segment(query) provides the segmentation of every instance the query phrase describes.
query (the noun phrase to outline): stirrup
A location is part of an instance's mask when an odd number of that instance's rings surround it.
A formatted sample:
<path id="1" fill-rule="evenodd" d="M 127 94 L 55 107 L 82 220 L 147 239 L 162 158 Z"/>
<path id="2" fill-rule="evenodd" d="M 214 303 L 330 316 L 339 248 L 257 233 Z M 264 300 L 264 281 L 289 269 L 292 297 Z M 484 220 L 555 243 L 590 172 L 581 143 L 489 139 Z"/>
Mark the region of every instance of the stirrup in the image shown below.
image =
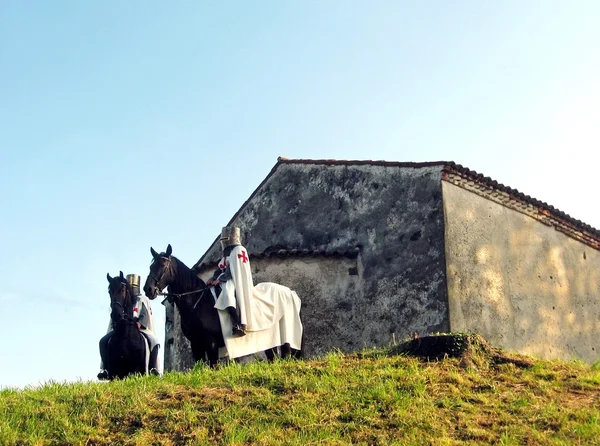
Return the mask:
<path id="1" fill-rule="evenodd" d="M 234 337 L 241 337 L 246 335 L 245 326 L 242 324 L 238 324 L 234 323 L 233 325 L 232 334 Z"/>

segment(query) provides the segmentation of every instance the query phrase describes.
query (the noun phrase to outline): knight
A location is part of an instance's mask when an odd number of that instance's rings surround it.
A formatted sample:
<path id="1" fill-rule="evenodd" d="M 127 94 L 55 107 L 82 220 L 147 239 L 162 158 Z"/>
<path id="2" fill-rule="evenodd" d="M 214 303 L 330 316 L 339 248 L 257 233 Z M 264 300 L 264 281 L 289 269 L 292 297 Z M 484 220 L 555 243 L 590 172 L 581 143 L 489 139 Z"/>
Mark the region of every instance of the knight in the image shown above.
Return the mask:
<path id="1" fill-rule="evenodd" d="M 127 283 L 132 287 L 133 293 L 136 299 L 136 303 L 134 307 L 132 316 L 137 323 L 140 331 L 147 340 L 149 345 L 150 355 L 148 367 L 150 374 L 157 375 L 161 374 L 158 357 L 160 345 L 157 341 L 154 331 L 153 313 L 148 298 L 140 292 L 140 276 L 136 274 L 128 274 L 126 277 Z M 101 370 L 98 375 L 98 379 L 108 379 L 108 372 L 105 368 L 108 343 L 113 334 L 112 320 L 111 320 L 107 334 L 100 340 Z"/>
<path id="2" fill-rule="evenodd" d="M 221 291 L 214 306 L 219 310 L 225 310 L 230 315 L 232 323 L 232 336 L 237 337 L 244 336 L 247 330 L 252 330 L 252 309 L 251 300 L 254 287 L 247 250 L 241 243 L 240 227 L 231 226 L 222 228 L 220 240 L 223 255 L 213 276 L 207 281 L 207 285 L 212 286 L 221 285 Z"/>
<path id="3" fill-rule="evenodd" d="M 136 318 L 139 325 L 140 331 L 146 338 L 148 342 L 150 351 L 150 357 L 148 367 L 151 374 L 159 375 L 161 372 L 158 357 L 160 346 L 155 335 L 154 322 L 151 306 L 148 298 L 141 292 L 140 283 L 140 276 L 136 274 L 128 274 L 126 277 L 127 283 L 132 286 L 133 293 L 137 300 L 134 309 L 134 318 Z"/>

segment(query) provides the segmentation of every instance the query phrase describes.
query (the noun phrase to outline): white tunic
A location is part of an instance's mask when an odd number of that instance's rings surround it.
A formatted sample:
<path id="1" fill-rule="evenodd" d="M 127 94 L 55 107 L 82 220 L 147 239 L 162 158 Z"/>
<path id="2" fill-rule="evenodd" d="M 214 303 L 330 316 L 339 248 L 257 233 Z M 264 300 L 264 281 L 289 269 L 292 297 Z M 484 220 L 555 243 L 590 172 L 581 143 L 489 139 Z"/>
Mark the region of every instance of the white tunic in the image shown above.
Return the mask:
<path id="1" fill-rule="evenodd" d="M 151 306 L 148 298 L 145 295 L 141 294 L 137 296 L 136 306 L 135 304 L 133 312 L 133 317 L 138 317 L 141 325 L 145 327 L 145 331 L 150 331 L 154 336 L 154 327 L 153 316 Z"/>
<path id="2" fill-rule="evenodd" d="M 287 287 L 273 283 L 261 283 L 254 286 L 247 251 L 243 246 L 237 246 L 232 251 L 228 259 L 232 279 L 226 281 L 222 286 L 222 291 L 215 304 L 215 308 L 219 310 L 220 318 L 227 349 L 230 359 L 264 350 L 287 343 L 293 348 L 301 349 L 302 326 L 299 315 L 301 303 L 296 293 Z M 233 337 L 231 331 L 231 322 L 226 310 L 229 306 L 239 308 L 241 323 L 246 325 L 246 336 L 238 337 Z"/>

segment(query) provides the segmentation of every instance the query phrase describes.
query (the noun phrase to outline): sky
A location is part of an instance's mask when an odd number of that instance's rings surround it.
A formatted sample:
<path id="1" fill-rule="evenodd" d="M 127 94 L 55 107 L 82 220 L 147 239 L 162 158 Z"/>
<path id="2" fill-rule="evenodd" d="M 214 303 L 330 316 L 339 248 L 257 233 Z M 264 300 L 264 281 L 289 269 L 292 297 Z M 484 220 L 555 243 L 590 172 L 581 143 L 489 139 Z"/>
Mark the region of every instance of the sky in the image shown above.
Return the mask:
<path id="1" fill-rule="evenodd" d="M 174 255 L 192 267 L 281 157 L 307 159 L 414 161 L 454 161 L 546 203 L 596 228 L 600 228 L 600 211 L 594 200 L 600 156 L 600 1 L 572 1 L 345 1 L 115 2 L 26 2 L 6 0 L 0 3 L 0 240 L 3 253 L 0 257 L 0 388 L 23 388 L 47 383 L 95 380 L 99 367 L 98 340 L 105 334 L 110 312 L 106 274 L 139 273 L 145 281 L 151 260 L 150 246 L 161 253 L 171 243 Z M 152 302 L 159 340 L 164 341 L 164 308 L 158 300 Z"/>

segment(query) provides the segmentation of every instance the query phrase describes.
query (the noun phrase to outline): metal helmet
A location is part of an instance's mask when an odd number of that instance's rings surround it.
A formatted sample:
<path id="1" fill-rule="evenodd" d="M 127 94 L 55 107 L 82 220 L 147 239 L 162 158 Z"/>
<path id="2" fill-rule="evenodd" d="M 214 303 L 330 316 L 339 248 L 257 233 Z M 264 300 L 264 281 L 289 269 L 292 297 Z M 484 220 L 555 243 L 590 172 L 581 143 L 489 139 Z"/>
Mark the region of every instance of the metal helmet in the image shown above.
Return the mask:
<path id="1" fill-rule="evenodd" d="M 129 285 L 133 287 L 135 295 L 139 294 L 140 290 L 140 276 L 136 274 L 129 274 L 125 277 Z"/>
<path id="2" fill-rule="evenodd" d="M 241 232 L 239 227 L 231 226 L 229 227 L 223 227 L 221 237 L 220 236 L 221 248 L 224 249 L 229 246 L 237 246 L 241 245 Z"/>

